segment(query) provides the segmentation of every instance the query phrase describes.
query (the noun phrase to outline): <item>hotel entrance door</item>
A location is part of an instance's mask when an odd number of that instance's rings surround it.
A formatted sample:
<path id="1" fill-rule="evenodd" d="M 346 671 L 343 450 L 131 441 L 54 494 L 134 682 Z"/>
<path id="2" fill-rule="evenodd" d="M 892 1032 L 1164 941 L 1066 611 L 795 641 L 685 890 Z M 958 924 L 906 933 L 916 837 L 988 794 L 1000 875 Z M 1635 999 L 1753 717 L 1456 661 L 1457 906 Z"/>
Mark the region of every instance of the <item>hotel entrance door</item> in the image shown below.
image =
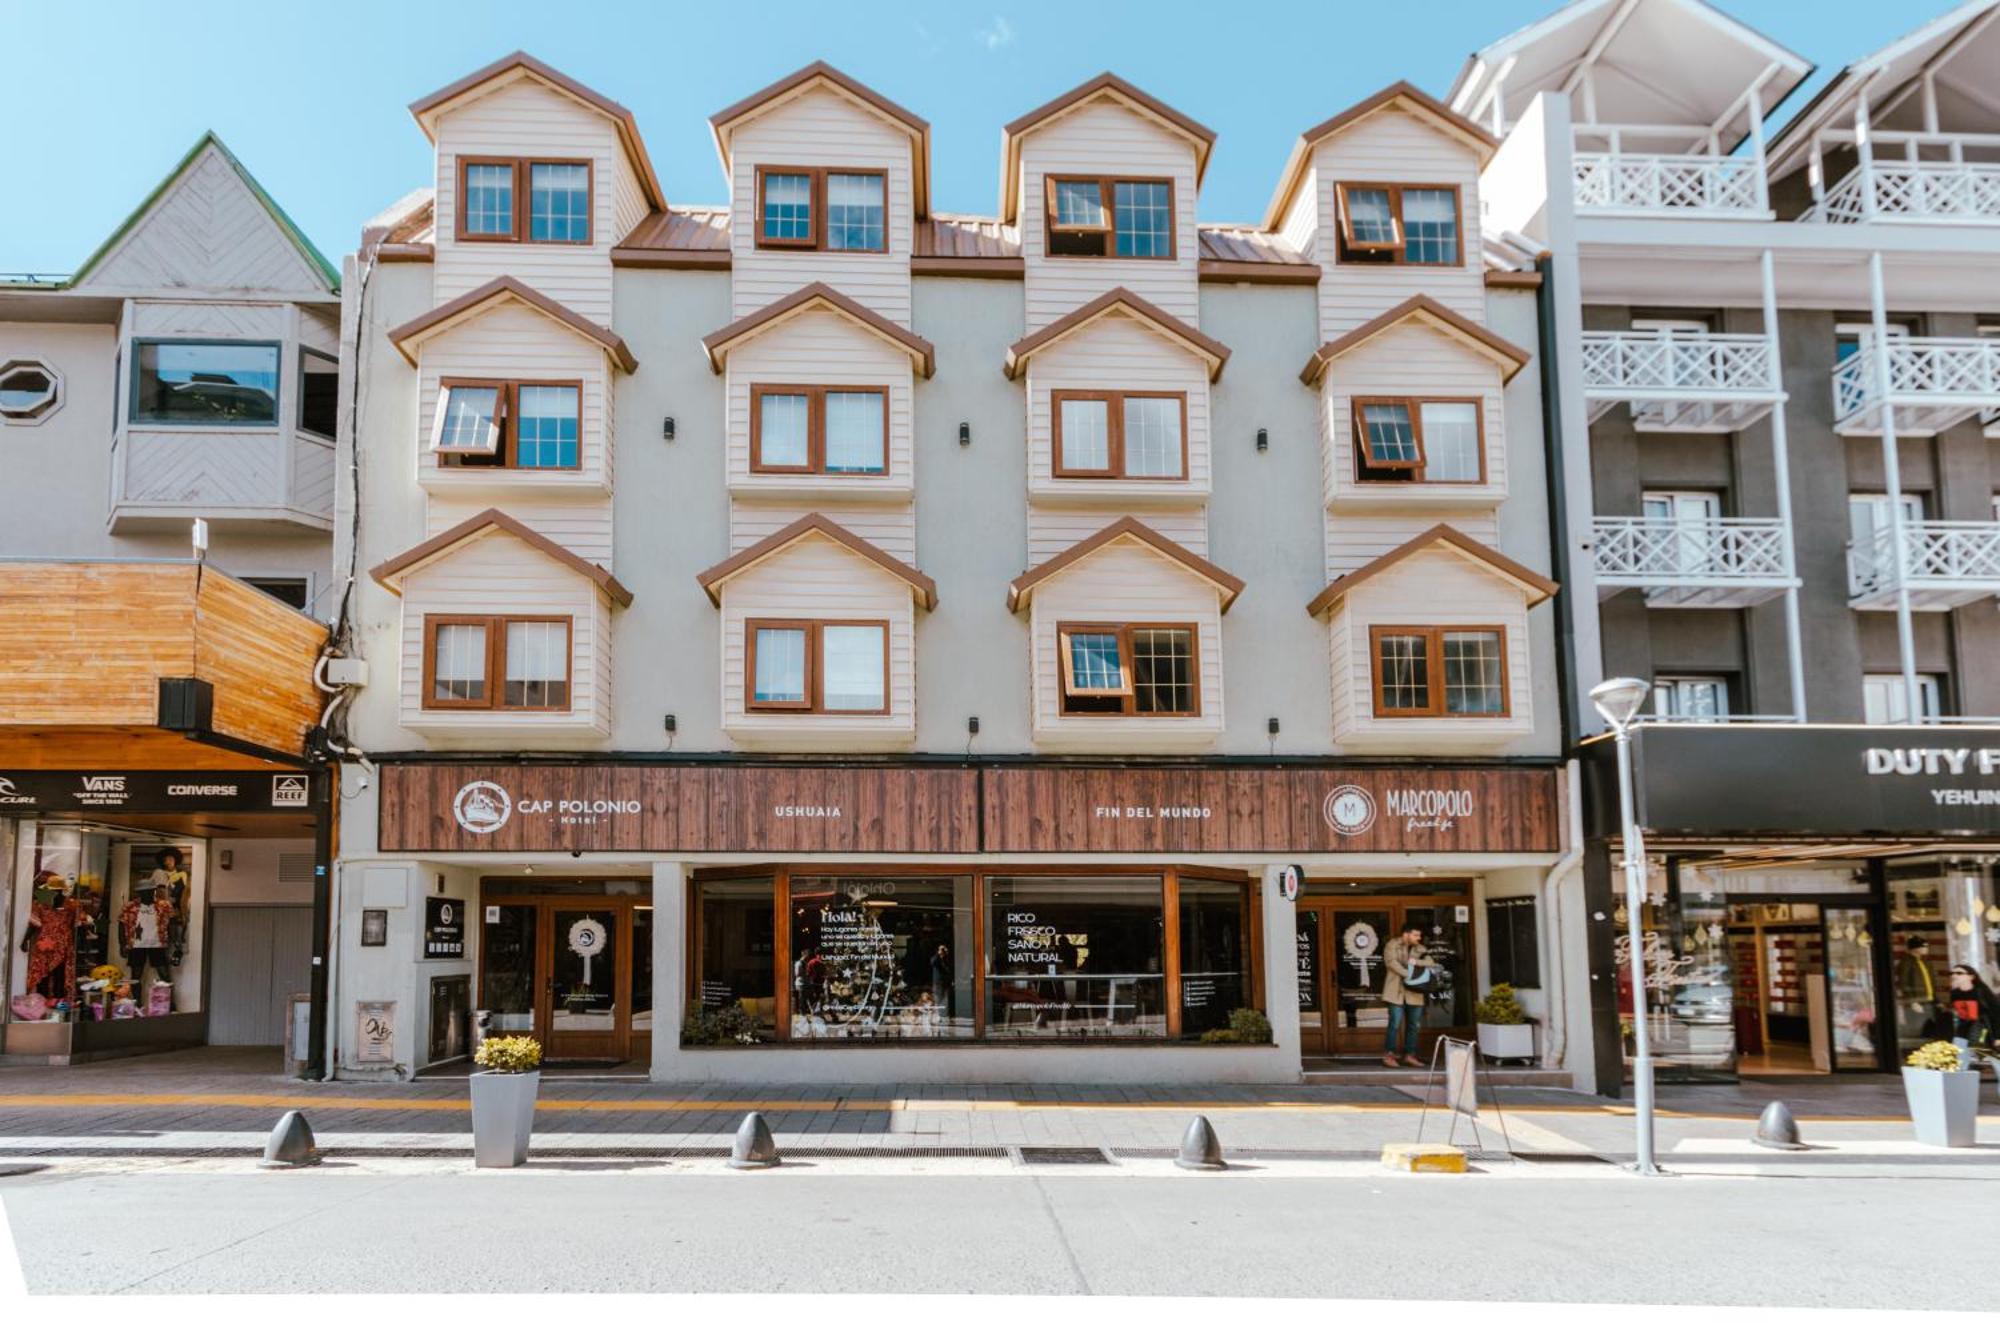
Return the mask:
<path id="1" fill-rule="evenodd" d="M 1473 930 L 1470 886 L 1452 884 L 1415 889 L 1392 884 L 1357 886 L 1359 891 L 1336 893 L 1311 885 L 1297 904 L 1296 925 L 1302 1056 L 1379 1056 L 1385 1045 L 1388 1011 L 1381 998 L 1387 945 L 1407 928 L 1423 930 L 1425 952 L 1452 977 L 1446 986 L 1426 997 L 1420 1058 L 1428 1058 L 1431 1040 L 1440 1035 L 1467 1037 L 1471 1030 Z"/>
<path id="2" fill-rule="evenodd" d="M 483 897 L 480 1008 L 488 1010 L 493 1033 L 530 1033 L 543 1043 L 545 1060 L 616 1063 L 649 1060 L 652 1016 L 652 903 L 641 898 L 585 892 L 498 894 L 489 892 Z"/>

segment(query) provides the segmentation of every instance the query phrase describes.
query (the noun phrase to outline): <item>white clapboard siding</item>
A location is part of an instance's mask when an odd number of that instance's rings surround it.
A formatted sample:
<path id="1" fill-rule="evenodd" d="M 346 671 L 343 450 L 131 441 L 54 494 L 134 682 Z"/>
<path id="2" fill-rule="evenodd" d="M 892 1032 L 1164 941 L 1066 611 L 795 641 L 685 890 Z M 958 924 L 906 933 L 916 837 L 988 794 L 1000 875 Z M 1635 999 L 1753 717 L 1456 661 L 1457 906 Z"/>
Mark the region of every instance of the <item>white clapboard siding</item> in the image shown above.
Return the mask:
<path id="1" fill-rule="evenodd" d="M 1219 738 L 1223 725 L 1223 681 L 1219 595 L 1215 587 L 1148 547 L 1131 540 L 1118 540 L 1085 557 L 1035 587 L 1030 604 L 1034 735 L 1037 744 L 1093 749 L 1183 748 Z M 1192 624 L 1197 628 L 1201 716 L 1188 719 L 1111 715 L 1062 716 L 1058 626 L 1062 623 L 1134 622 Z"/>
<path id="2" fill-rule="evenodd" d="M 601 347 L 568 327 L 516 300 L 495 302 L 473 318 L 424 342 L 419 349 L 419 405 L 414 442 L 417 480 L 428 488 L 491 486 L 608 488 L 610 481 L 611 366 Z M 430 447 L 442 380 L 449 378 L 580 381 L 579 469 L 573 472 L 509 472 L 504 475 L 469 477 L 439 466 Z"/>
<path id="3" fill-rule="evenodd" d="M 1441 548 L 1417 554 L 1361 583 L 1330 614 L 1334 740 L 1340 745 L 1361 748 L 1393 748 L 1418 743 L 1435 753 L 1476 752 L 1533 732 L 1532 682 L 1527 611 L 1523 594 L 1516 586 L 1466 557 Z M 1369 629 L 1374 626 L 1498 626 L 1504 629 L 1510 712 L 1505 718 L 1375 718 Z"/>
<path id="4" fill-rule="evenodd" d="M 1327 573 L 1329 581 L 1359 568 L 1443 521 L 1481 544 L 1496 546 L 1499 538 L 1496 513 L 1489 510 L 1442 515 L 1434 509 L 1413 509 L 1406 511 L 1372 510 L 1328 512 L 1326 518 Z"/>
<path id="5" fill-rule="evenodd" d="M 522 76 L 442 115 L 437 127 L 436 235 L 433 277 L 435 298 L 440 305 L 497 277 L 509 275 L 600 324 L 612 324 L 613 285 L 609 251 L 636 223 L 629 200 L 620 201 L 617 181 L 625 159 L 616 130 L 609 118 Z M 589 245 L 458 241 L 458 161 L 461 156 L 590 160 L 593 165 L 592 240 Z"/>
<path id="6" fill-rule="evenodd" d="M 900 324 L 909 324 L 911 307 L 910 259 L 913 245 L 912 143 L 909 135 L 872 111 L 821 86 L 770 107 L 732 131 L 732 310 L 740 318 L 812 282 L 823 281 Z M 758 166 L 877 168 L 886 171 L 887 251 L 879 254 L 756 248 Z"/>
<path id="7" fill-rule="evenodd" d="M 1308 260 L 1320 255 L 1319 236 L 1318 172 L 1309 159 L 1296 190 L 1280 223 L 1280 234 L 1283 240 Z"/>
<path id="8" fill-rule="evenodd" d="M 248 302 L 134 300 L 131 305 L 132 335 L 143 338 L 184 337 L 255 341 L 283 341 L 287 331 L 288 308 L 284 303 Z"/>
<path id="9" fill-rule="evenodd" d="M 907 502 L 843 507 L 800 501 L 760 501 L 738 500 L 731 506 L 730 545 L 732 553 L 752 546 L 807 514 L 818 513 L 894 557 L 912 565 L 916 564 L 914 508 Z"/>
<path id="10" fill-rule="evenodd" d="M 1208 553 L 1208 511 L 1206 505 L 1155 509 L 1126 506 L 1110 508 L 1098 506 L 1031 505 L 1028 512 L 1028 567 L 1036 566 L 1125 517 L 1134 517 L 1157 532 L 1205 559 Z"/>
<path id="11" fill-rule="evenodd" d="M 1325 373 L 1320 392 L 1325 493 L 1329 505 L 1344 501 L 1395 503 L 1419 502 L 1493 508 L 1508 496 L 1501 370 L 1491 359 L 1419 318 L 1412 318 L 1375 336 L 1332 362 Z M 1358 397 L 1477 398 L 1481 404 L 1487 480 L 1483 483 L 1358 483 L 1356 479 L 1353 400 Z"/>
<path id="12" fill-rule="evenodd" d="M 466 733 L 547 732 L 609 734 L 611 700 L 608 602 L 595 582 L 507 533 L 489 532 L 408 575 L 404 582 L 400 690 L 402 722 L 412 729 Z M 563 616 L 572 617 L 571 708 L 562 711 L 426 710 L 422 707 L 423 623 L 427 614 Z"/>
<path id="13" fill-rule="evenodd" d="M 1195 154 L 1192 143 L 1129 109 L 1101 99 L 1088 102 L 1031 131 L 1022 144 L 1020 230 L 1025 266 L 1026 329 L 1031 333 L 1112 288 L 1122 286 L 1193 325 L 1199 321 Z M 1048 256 L 1045 243 L 1046 177 L 1052 173 L 1174 179 L 1175 255 L 1172 260 Z"/>
<path id="14" fill-rule="evenodd" d="M 532 530 L 593 563 L 611 570 L 613 558 L 613 506 L 607 497 L 586 495 L 511 494 L 501 498 L 479 495 L 434 494 L 428 497 L 426 511 L 426 536 L 435 536 L 490 508 L 497 507 Z"/>
<path id="15" fill-rule="evenodd" d="M 1185 348 L 1129 315 L 1113 314 L 1098 319 L 1031 358 L 1028 371 L 1030 495 L 1056 497 L 1144 497 L 1157 504 L 1178 496 L 1190 504 L 1200 504 L 1211 489 L 1209 385 L 1206 363 Z M 1186 440 L 1189 476 L 1185 481 L 1133 481 L 1054 477 L 1052 391 L 1060 389 L 1179 391 L 1187 396 Z"/>
<path id="16" fill-rule="evenodd" d="M 79 289 L 132 291 L 188 288 L 211 292 L 324 292 L 327 281 L 306 258 L 216 146 L 210 144 L 86 276 Z"/>
<path id="17" fill-rule="evenodd" d="M 1325 273 L 1319 284 L 1322 338 L 1330 340 L 1421 292 L 1469 319 L 1483 322 L 1485 309 L 1478 198 L 1478 163 L 1475 151 L 1410 114 L 1391 108 L 1376 112 L 1316 147 L 1313 156 L 1319 228 L 1328 241 L 1324 247 Z M 1343 181 L 1457 185 L 1460 192 L 1460 264 L 1452 267 L 1354 263 L 1341 265 L 1332 239 L 1336 234 L 1336 184 Z"/>
<path id="18" fill-rule="evenodd" d="M 798 493 L 803 486 L 828 495 L 891 492 L 907 496 L 913 486 L 912 365 L 908 354 L 842 316 L 820 308 L 780 321 L 731 352 L 726 366 L 728 483 L 737 494 L 750 495 L 761 489 Z M 751 387 L 758 384 L 887 386 L 888 390 L 888 474 L 884 477 L 802 477 L 793 475 L 753 474 L 750 467 Z"/>
<path id="19" fill-rule="evenodd" d="M 915 732 L 915 608 L 911 587 L 877 565 L 826 538 L 814 534 L 734 576 L 722 589 L 722 638 L 721 706 L 726 730 L 745 743 L 767 742 L 790 748 L 841 748 L 859 736 L 882 742 L 913 739 Z M 753 713 L 746 707 L 745 622 L 751 619 L 879 620 L 889 623 L 888 712 L 883 715 L 810 715 Z"/>

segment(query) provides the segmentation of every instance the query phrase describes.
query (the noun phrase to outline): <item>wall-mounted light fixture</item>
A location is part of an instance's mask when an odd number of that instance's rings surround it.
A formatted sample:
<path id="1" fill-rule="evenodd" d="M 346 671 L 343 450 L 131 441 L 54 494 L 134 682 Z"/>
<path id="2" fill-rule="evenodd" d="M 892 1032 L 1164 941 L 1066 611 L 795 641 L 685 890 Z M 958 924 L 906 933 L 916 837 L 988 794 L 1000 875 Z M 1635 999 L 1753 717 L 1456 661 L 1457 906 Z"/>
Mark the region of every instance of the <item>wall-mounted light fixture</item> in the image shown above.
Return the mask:
<path id="1" fill-rule="evenodd" d="M 970 447 L 972 440 L 972 435 L 969 421 L 960 421 L 958 428 L 958 442 L 961 447 Z"/>
<path id="2" fill-rule="evenodd" d="M 233 869 L 233 849 L 223 848 L 218 853 L 218 864 L 220 869 L 228 871 Z"/>
<path id="3" fill-rule="evenodd" d="M 1269 434 L 1267 428 L 1259 427 L 1256 432 L 1255 439 L 1255 446 L 1258 452 L 1267 452 L 1269 448 Z"/>
<path id="4" fill-rule="evenodd" d="M 978 716 L 974 715 L 967 718 L 967 731 L 969 736 L 975 736 L 979 734 L 980 730 L 980 720 Z"/>
<path id="5" fill-rule="evenodd" d="M 1280 732 L 1280 719 L 1274 716 L 1267 719 L 1267 733 L 1272 736 L 1277 736 Z"/>
<path id="6" fill-rule="evenodd" d="M 662 435 L 665 442 L 673 442 L 676 437 L 676 422 L 673 416 L 664 417 Z"/>
<path id="7" fill-rule="evenodd" d="M 670 735 L 677 733 L 677 717 L 673 714 L 666 714 L 663 721 L 664 731 Z"/>

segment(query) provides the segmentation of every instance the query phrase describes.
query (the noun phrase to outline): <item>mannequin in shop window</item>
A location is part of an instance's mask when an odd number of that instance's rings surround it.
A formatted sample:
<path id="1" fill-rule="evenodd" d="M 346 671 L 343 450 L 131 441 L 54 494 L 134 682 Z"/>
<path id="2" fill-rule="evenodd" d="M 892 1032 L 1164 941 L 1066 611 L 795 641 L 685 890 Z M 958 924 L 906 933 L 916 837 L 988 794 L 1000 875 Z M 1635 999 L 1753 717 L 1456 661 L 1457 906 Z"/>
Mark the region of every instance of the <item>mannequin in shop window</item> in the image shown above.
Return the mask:
<path id="1" fill-rule="evenodd" d="M 170 943 L 175 912 L 169 890 L 149 883 L 137 887 L 121 914 L 121 944 L 128 966 L 135 996 L 143 994 L 146 970 L 150 965 L 159 981 L 171 983 Z"/>
<path id="2" fill-rule="evenodd" d="M 54 1002 L 69 998 L 75 983 L 75 951 L 79 907 L 67 881 L 44 870 L 33 887 L 28 926 L 21 947 L 28 955 L 25 990 Z"/>
<path id="3" fill-rule="evenodd" d="M 163 894 L 172 912 L 168 925 L 166 944 L 169 966 L 179 967 L 185 955 L 190 909 L 191 882 L 187 871 L 182 867 L 180 854 L 177 849 L 167 848 L 157 854 L 156 865 L 146 882 L 155 890 L 156 900 Z"/>

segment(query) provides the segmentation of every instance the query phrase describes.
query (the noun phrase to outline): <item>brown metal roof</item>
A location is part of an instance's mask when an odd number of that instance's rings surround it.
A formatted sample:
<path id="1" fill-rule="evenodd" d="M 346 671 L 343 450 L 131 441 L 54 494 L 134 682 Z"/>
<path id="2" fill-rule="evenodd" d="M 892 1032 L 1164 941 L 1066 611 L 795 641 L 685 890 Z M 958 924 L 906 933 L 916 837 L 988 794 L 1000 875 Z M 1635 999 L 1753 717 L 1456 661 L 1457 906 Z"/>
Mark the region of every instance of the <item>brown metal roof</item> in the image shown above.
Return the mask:
<path id="1" fill-rule="evenodd" d="M 914 255 L 920 258 L 1020 259 L 1022 255 L 1019 227 L 1003 224 L 994 218 L 959 214 L 934 214 L 931 218 L 918 224 L 915 235 Z"/>
<path id="2" fill-rule="evenodd" d="M 730 211 L 726 205 L 679 206 L 650 214 L 611 250 L 613 265 L 633 267 L 690 268 L 729 268 L 731 261 L 730 238 Z"/>
<path id="3" fill-rule="evenodd" d="M 1361 583 L 1409 557 L 1440 543 L 1453 547 L 1462 554 L 1482 563 L 1523 588 L 1529 607 L 1535 606 L 1555 593 L 1560 585 L 1446 524 L 1440 523 L 1408 541 L 1329 583 L 1309 604 L 1308 612 L 1315 617 L 1323 614 Z"/>
<path id="4" fill-rule="evenodd" d="M 494 279 L 418 317 L 388 331 L 387 337 L 414 367 L 418 360 L 405 344 L 422 338 L 433 330 L 493 300 L 507 298 L 519 300 L 601 346 L 629 374 L 639 365 L 622 337 L 508 274 Z"/>
<path id="5" fill-rule="evenodd" d="M 715 605 L 721 606 L 721 586 L 747 567 L 781 550 L 808 535 L 817 534 L 835 542 L 862 558 L 877 565 L 909 585 L 920 606 L 926 610 L 936 609 L 937 589 L 933 579 L 819 513 L 805 515 L 778 531 L 698 574 L 697 580 Z"/>
<path id="6" fill-rule="evenodd" d="M 372 568 L 371 577 L 400 596 L 401 577 L 409 569 L 493 528 L 510 534 L 592 581 L 619 607 L 628 607 L 634 595 L 600 565 L 592 563 L 497 508 L 489 508 Z"/>
<path id="7" fill-rule="evenodd" d="M 1198 224 L 1197 231 L 1199 247 L 1198 273 L 1202 279 L 1256 282 L 1317 283 L 1321 268 L 1273 232 L 1242 224 Z"/>

